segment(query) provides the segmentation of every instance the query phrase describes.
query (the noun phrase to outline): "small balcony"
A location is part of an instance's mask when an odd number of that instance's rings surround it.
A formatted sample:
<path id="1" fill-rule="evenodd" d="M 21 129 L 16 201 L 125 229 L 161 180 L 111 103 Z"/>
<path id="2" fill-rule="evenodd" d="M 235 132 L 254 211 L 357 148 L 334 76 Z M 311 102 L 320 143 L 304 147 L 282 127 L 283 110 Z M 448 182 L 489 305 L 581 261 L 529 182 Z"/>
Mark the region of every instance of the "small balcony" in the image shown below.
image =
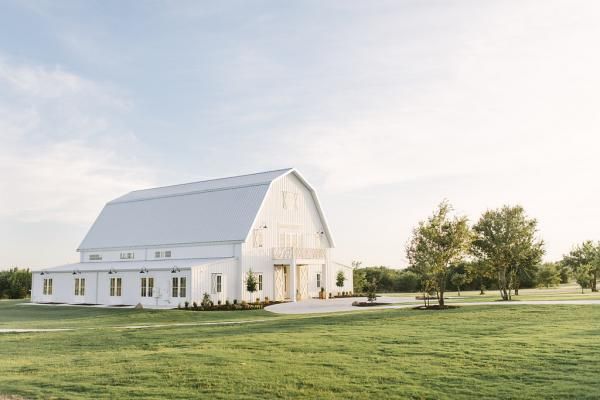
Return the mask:
<path id="1" fill-rule="evenodd" d="M 273 260 L 290 260 L 294 259 L 299 260 L 324 260 L 326 255 L 326 249 L 316 248 L 308 248 L 286 247 L 273 247 L 272 250 L 272 256 Z"/>

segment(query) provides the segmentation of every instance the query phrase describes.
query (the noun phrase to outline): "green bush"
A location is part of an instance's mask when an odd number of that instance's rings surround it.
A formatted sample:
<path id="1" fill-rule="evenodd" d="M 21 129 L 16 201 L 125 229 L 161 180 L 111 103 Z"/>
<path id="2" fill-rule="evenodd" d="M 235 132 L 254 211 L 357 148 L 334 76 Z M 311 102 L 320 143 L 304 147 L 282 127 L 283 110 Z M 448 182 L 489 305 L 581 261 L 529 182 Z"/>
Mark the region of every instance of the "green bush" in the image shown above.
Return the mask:
<path id="1" fill-rule="evenodd" d="M 15 267 L 5 271 L 0 271 L 0 298 L 19 299 L 28 297 L 31 290 L 32 275 L 29 269 L 20 269 Z"/>

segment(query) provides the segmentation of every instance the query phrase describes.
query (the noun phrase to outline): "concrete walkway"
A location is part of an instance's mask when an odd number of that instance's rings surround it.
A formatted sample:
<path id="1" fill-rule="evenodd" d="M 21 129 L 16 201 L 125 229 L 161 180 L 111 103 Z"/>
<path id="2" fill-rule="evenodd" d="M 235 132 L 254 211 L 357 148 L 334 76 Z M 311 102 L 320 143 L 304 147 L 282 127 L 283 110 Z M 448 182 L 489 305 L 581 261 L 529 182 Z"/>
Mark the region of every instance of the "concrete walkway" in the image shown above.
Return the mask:
<path id="1" fill-rule="evenodd" d="M 377 298 L 377 302 L 382 303 L 397 303 L 393 305 L 389 305 L 369 307 L 360 307 L 352 306 L 352 301 L 367 301 L 367 298 L 349 298 L 322 300 L 312 299 L 301 301 L 294 303 L 283 303 L 271 306 L 265 307 L 265 310 L 275 313 L 282 314 L 304 314 L 327 313 L 389 309 L 411 308 L 422 304 L 422 301 L 415 300 L 414 297 L 387 297 L 383 296 Z M 600 305 L 600 300 L 546 300 L 513 301 L 465 302 L 453 302 L 450 300 L 445 302 L 447 305 L 468 306 L 475 306 L 479 305 L 494 306 L 531 305 Z M 411 303 L 409 304 L 396 304 L 398 303 Z"/>
<path id="2" fill-rule="evenodd" d="M 352 306 L 353 301 L 367 301 L 367 297 L 357 298 L 338 298 L 325 300 L 315 299 L 310 299 L 299 301 L 295 303 L 291 302 L 278 304 L 266 307 L 265 310 L 275 313 L 284 314 L 302 314 L 359 311 L 387 308 L 392 308 L 411 307 L 419 303 L 412 297 L 388 297 L 382 296 L 377 298 L 377 303 L 413 303 L 406 305 L 396 305 L 365 307 L 360 307 Z"/>

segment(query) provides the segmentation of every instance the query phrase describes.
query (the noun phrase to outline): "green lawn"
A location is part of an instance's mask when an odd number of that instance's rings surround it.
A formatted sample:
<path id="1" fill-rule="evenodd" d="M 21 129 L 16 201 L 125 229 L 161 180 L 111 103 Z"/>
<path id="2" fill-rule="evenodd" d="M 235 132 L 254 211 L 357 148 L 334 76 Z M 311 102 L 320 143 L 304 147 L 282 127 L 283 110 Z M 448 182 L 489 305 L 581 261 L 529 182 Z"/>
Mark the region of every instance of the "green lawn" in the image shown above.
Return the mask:
<path id="1" fill-rule="evenodd" d="M 526 300 L 600 300 L 600 292 L 592 292 L 588 289 L 585 289 L 583 295 L 579 286 L 573 283 L 563 284 L 554 288 L 543 288 L 521 289 L 518 296 L 513 296 L 513 301 Z M 480 295 L 480 291 L 462 291 L 460 297 L 456 291 L 445 292 L 445 296 L 448 302 L 479 302 L 500 301 L 501 299 L 498 290 L 486 290 L 485 295 Z M 396 297 L 410 297 L 421 296 L 421 293 L 407 292 L 409 293 L 382 293 L 383 296 Z"/>
<path id="2" fill-rule="evenodd" d="M 512 398 L 598 398 L 600 391 L 600 306 L 514 306 L 496 307 L 474 306 L 442 311 L 384 310 L 325 316 L 276 316 L 264 311 L 214 313 L 201 312 L 95 309 L 71 307 L 18 306 L 14 301 L 0 303 L 0 327 L 76 327 L 98 328 L 64 332 L 0 334 L 0 393 L 17 394 L 29 398 L 151 398 L 158 399 L 221 398 L 338 398 L 342 399 L 387 398 L 445 398 L 449 399 Z M 218 320 L 256 320 L 247 324 L 223 326 L 180 326 L 135 330 L 112 327 L 132 324 L 193 323 Z"/>

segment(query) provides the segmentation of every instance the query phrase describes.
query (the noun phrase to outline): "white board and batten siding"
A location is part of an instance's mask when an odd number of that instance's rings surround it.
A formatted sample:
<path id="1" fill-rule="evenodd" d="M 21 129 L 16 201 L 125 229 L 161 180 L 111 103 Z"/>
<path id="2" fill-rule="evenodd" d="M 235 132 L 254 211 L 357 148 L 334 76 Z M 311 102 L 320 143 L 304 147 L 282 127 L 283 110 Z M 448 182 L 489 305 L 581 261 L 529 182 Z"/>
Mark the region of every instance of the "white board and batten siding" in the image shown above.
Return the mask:
<path id="1" fill-rule="evenodd" d="M 193 267 L 191 271 L 192 295 L 192 301 L 201 303 L 205 293 L 209 294 L 212 301 L 216 304 L 219 302 L 223 303 L 227 300 L 232 301 L 239 298 L 239 289 L 236 278 L 239 274 L 238 260 L 234 258 L 203 266 Z"/>
<path id="2" fill-rule="evenodd" d="M 33 274 L 32 301 L 39 302 L 75 303 L 118 305 L 139 303 L 150 306 L 176 306 L 187 301 L 200 303 L 205 292 L 216 302 L 275 298 L 275 284 L 281 296 L 281 279 L 275 280 L 275 263 L 287 261 L 280 257 L 290 248 L 308 251 L 302 254 L 316 255 L 309 258 L 296 257 L 301 298 L 318 296 L 320 290 L 317 280 L 317 273 L 329 292 L 336 292 L 335 277 L 340 268 L 347 270 L 344 291 L 352 290 L 352 270 L 331 262 L 330 250 L 334 244 L 322 210 L 315 192 L 295 169 L 283 169 L 255 174 L 135 191 L 107 203 L 79 247 L 80 263 L 48 268 Z M 262 275 L 262 291 L 247 293 L 245 281 L 249 270 Z M 173 276 L 186 278 L 186 296 L 172 296 Z M 153 296 L 142 296 L 141 281 L 143 277 L 153 278 Z M 111 278 L 121 278 L 121 296 L 111 296 Z M 86 279 L 84 296 L 75 296 L 75 282 L 77 278 Z M 43 295 L 43 279 L 52 279 L 52 295 Z M 328 276 L 322 276 L 325 264 Z"/>
<path id="3" fill-rule="evenodd" d="M 317 207 L 317 203 L 311 191 L 298 178 L 295 174 L 288 174 L 273 181 L 253 225 L 247 241 L 241 245 L 242 251 L 241 265 L 243 277 L 240 283 L 244 292 L 244 300 L 268 297 L 275 300 L 275 284 L 274 277 L 273 248 L 292 247 L 319 249 L 323 249 L 325 263 L 329 263 L 329 250 L 332 245 L 327 234 L 325 222 Z M 263 292 L 252 295 L 245 290 L 245 276 L 250 269 L 255 273 L 263 273 Z M 316 274 L 322 272 L 322 265 L 309 265 L 308 272 L 309 297 L 317 297 L 320 291 L 316 287 Z"/>

